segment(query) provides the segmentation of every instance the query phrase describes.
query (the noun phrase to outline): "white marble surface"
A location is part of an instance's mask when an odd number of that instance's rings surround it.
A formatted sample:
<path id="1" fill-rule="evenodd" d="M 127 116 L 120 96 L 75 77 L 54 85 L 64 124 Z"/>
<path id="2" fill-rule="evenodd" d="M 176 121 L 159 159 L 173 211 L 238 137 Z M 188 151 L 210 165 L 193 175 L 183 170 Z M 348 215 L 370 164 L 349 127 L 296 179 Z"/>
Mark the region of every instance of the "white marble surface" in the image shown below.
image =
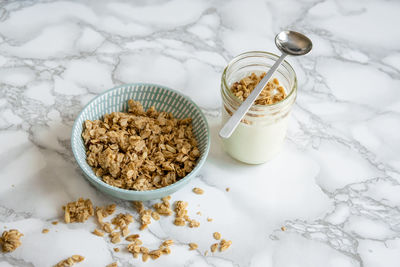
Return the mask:
<path id="1" fill-rule="evenodd" d="M 242 1 L 182 0 L 160 1 L 4 1 L 0 2 L 0 228 L 16 228 L 23 232 L 22 245 L 14 253 L 0 254 L 0 266 L 49 266 L 75 253 L 87 257 L 79 266 L 103 266 L 117 260 L 120 266 L 198 266 L 355 267 L 400 267 L 400 36 L 400 1 L 355 0 L 343 1 L 326 0 Z M 151 224 L 148 231 L 141 233 L 147 247 L 156 247 L 162 239 L 171 238 L 176 241 L 171 255 L 145 263 L 135 259 L 125 251 L 115 253 L 107 237 L 101 238 L 89 233 L 96 227 L 93 219 L 84 224 L 50 224 L 62 216 L 61 206 L 81 196 L 91 199 L 97 205 L 117 202 L 119 211 L 133 212 L 129 203 L 115 200 L 97 191 L 86 182 L 74 161 L 69 145 L 71 126 L 75 117 L 85 103 L 104 90 L 121 83 L 148 82 L 163 84 L 182 91 L 199 104 L 207 116 L 212 130 L 212 147 L 208 160 L 193 183 L 173 195 L 173 199 L 189 201 L 190 214 L 201 222 L 201 228 L 195 229 L 174 227 L 169 218 Z M 223 153 L 216 133 L 219 126 L 220 105 L 219 86 L 222 69 L 233 56 L 248 50 L 264 50 L 276 52 L 272 38 L 279 31 L 286 28 L 296 29 L 309 35 L 314 42 L 314 50 L 306 57 L 289 59 L 297 72 L 299 81 L 299 95 L 293 111 L 286 143 L 283 152 L 272 161 L 260 166 L 247 166 L 234 161 Z M 213 242 L 211 233 L 219 230 L 224 237 L 233 241 L 232 247 L 224 253 L 202 255 Z M 206 190 L 201 197 L 190 192 L 195 185 Z M 198 251 L 188 251 L 187 242 L 198 242 Z M 45 235 L 40 232 L 45 227 L 51 231 Z M 206 221 L 207 216 L 215 219 L 211 223 Z M 137 232 L 137 222 L 130 230 Z M 283 224 L 287 229 L 284 233 L 280 229 Z"/>

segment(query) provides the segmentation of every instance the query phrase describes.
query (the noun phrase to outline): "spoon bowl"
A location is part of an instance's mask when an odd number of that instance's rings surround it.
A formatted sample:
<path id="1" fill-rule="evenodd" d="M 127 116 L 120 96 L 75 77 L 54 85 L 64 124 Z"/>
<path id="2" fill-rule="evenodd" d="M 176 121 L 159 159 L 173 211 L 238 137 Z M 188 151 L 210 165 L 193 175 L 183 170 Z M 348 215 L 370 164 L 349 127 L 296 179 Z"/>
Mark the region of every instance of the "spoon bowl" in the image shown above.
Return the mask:
<path id="1" fill-rule="evenodd" d="M 312 43 L 310 39 L 304 35 L 300 33 L 293 31 L 281 31 L 275 38 L 275 43 L 279 50 L 284 53 L 289 55 L 296 56 L 304 55 L 311 51 L 312 47 Z"/>

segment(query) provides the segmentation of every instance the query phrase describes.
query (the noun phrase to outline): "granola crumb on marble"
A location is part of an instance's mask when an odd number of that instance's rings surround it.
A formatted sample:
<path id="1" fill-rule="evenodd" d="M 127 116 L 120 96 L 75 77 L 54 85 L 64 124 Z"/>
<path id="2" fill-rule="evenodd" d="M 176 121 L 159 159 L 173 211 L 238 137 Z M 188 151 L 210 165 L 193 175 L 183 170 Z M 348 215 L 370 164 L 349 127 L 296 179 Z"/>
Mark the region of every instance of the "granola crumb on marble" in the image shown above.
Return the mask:
<path id="1" fill-rule="evenodd" d="M 196 188 L 198 187 L 192 189 L 194 190 L 192 190 L 195 194 L 199 194 L 200 195 L 204 193 L 204 190 L 200 188 Z"/>
<path id="2" fill-rule="evenodd" d="M 198 244 L 194 243 L 189 243 L 189 250 L 196 250 L 198 248 Z"/>
<path id="3" fill-rule="evenodd" d="M 222 239 L 220 243 L 220 252 L 222 252 L 226 250 L 231 246 L 232 242 L 233 241 Z"/>
<path id="4" fill-rule="evenodd" d="M 1 237 L 0 238 L 0 244 L 2 247 L 2 251 L 5 252 L 12 252 L 22 244 L 20 240 L 20 238 L 24 235 L 16 229 L 11 229 L 7 231 L 5 231 L 3 232 Z"/>
<path id="5" fill-rule="evenodd" d="M 53 266 L 56 267 L 66 267 L 71 266 L 84 260 L 85 258 L 83 256 L 79 255 L 74 255 L 66 259 L 61 261 L 55 265 Z"/>
<path id="6" fill-rule="evenodd" d="M 220 240 L 221 236 L 222 235 L 218 232 L 214 232 L 213 235 L 214 239 L 219 240 Z"/>
<path id="7" fill-rule="evenodd" d="M 63 206 L 64 212 L 64 217 L 65 223 L 72 223 L 77 222 L 81 223 L 85 221 L 90 217 L 94 215 L 94 211 L 92 203 L 90 199 L 88 199 L 84 200 L 83 198 L 79 198 L 77 201 L 68 203 L 66 206 Z"/>

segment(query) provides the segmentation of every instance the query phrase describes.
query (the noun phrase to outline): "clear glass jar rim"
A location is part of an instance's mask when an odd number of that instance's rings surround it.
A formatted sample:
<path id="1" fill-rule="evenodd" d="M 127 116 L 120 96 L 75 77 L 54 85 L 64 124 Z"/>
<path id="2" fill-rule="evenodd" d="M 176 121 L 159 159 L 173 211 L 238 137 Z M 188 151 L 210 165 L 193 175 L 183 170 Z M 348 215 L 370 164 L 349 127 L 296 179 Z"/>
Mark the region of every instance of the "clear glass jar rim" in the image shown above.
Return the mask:
<path id="1" fill-rule="evenodd" d="M 233 58 L 224 69 L 222 77 L 222 81 L 224 85 L 224 87 L 228 89 L 228 93 L 232 98 L 236 100 L 241 104 L 244 101 L 242 101 L 238 98 L 230 91 L 226 80 L 226 76 L 227 70 L 240 60 L 245 58 L 248 56 L 254 57 L 255 55 L 260 54 L 260 56 L 266 57 L 268 58 L 276 61 L 279 57 L 279 56 L 273 53 L 262 51 L 247 51 Z M 290 64 L 290 63 L 285 60 L 284 59 L 281 66 L 283 65 L 288 68 L 289 72 L 293 73 L 293 85 L 287 97 L 280 101 L 279 102 L 268 105 L 253 105 L 253 107 L 258 108 L 256 109 L 270 107 L 272 108 L 287 102 L 295 92 L 297 89 L 297 77 L 295 72 L 293 68 Z"/>

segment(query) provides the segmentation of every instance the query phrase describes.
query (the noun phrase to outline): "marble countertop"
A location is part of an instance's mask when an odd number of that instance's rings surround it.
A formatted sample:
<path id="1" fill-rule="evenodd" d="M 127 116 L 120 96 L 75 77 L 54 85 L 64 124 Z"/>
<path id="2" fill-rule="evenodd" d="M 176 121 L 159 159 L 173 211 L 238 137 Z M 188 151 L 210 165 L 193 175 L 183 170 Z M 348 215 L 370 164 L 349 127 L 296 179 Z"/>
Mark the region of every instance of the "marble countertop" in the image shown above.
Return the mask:
<path id="1" fill-rule="evenodd" d="M 0 253 L 0 266 L 50 266 L 76 253 L 87 258 L 76 266 L 104 266 L 116 261 L 121 266 L 198 266 L 351 267 L 397 267 L 400 263 L 400 38 L 400 1 L 356 0 L 346 1 L 320 0 L 248 1 L 186 0 L 120 1 L 4 1 L 0 2 L 0 229 L 17 228 L 24 234 L 21 247 L 11 253 Z M 101 238 L 90 233 L 97 226 L 92 218 L 85 224 L 62 224 L 62 205 L 81 197 L 90 198 L 95 205 L 118 204 L 118 212 L 130 212 L 137 218 L 129 203 L 110 198 L 96 190 L 84 179 L 73 158 L 69 143 L 72 123 L 83 106 L 96 95 L 113 86 L 134 82 L 148 82 L 162 84 L 179 90 L 193 99 L 206 114 L 212 133 L 212 147 L 206 163 L 192 183 L 171 196 L 173 200 L 189 201 L 189 214 L 200 221 L 201 226 L 195 229 L 176 227 L 171 222 L 172 218 L 164 218 L 140 233 L 145 244 L 151 248 L 168 238 L 175 240 L 171 255 L 143 263 L 124 250 L 113 252 L 114 247 L 124 248 L 126 244 L 111 245 L 108 237 Z M 274 34 L 284 29 L 295 29 L 308 35 L 314 42 L 314 50 L 305 57 L 287 59 L 296 69 L 299 82 L 299 94 L 291 116 L 287 139 L 280 155 L 264 165 L 252 166 L 241 164 L 231 159 L 222 150 L 216 133 L 219 127 L 221 99 L 219 93 L 221 72 L 230 59 L 241 52 L 255 50 L 277 51 L 273 43 Z M 223 237 L 234 242 L 226 252 L 203 255 L 213 242 L 213 231 L 220 231 Z M 205 195 L 195 195 L 190 191 L 196 186 L 205 189 Z M 188 251 L 188 242 L 196 242 L 200 247 L 194 251 Z M 131 228 L 132 232 L 139 232 L 136 222 Z M 43 228 L 48 228 L 51 232 L 42 235 Z M 55 220 L 61 220 L 57 226 L 50 223 Z"/>

